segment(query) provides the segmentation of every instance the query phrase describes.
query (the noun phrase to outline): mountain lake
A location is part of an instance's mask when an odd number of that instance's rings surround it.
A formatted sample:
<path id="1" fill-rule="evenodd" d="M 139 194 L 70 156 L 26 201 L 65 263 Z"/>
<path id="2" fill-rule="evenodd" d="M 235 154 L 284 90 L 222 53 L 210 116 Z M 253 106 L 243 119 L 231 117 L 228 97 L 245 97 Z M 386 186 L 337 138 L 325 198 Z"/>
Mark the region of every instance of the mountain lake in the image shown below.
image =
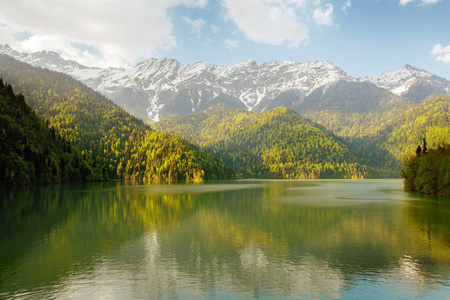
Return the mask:
<path id="1" fill-rule="evenodd" d="M 128 185 L 121 182 L 19 188 L 1 192 L 0 219 L 0 299 L 247 299 L 350 298 L 354 299 L 413 298 L 449 299 L 450 292 L 450 199 L 406 193 L 401 180 L 240 180 L 197 184 Z"/>

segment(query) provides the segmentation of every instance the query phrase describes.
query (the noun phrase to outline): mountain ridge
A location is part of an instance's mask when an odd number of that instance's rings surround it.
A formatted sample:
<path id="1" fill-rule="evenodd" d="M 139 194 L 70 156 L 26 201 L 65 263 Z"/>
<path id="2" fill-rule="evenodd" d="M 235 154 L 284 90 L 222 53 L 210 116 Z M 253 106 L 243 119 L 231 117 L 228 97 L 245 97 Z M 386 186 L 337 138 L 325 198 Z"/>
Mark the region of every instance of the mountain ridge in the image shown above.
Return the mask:
<path id="1" fill-rule="evenodd" d="M 396 95 L 408 98 L 414 102 L 422 102 L 433 95 L 450 93 L 450 81 L 420 69 L 407 65 L 396 70 L 369 77 L 354 78 L 338 67 L 327 61 L 320 61 L 300 63 L 291 61 L 283 61 L 267 62 L 259 65 L 252 59 L 230 66 L 214 66 L 201 61 L 188 65 L 183 65 L 174 59 L 161 59 L 151 58 L 130 68 L 93 68 L 84 66 L 74 61 L 65 60 L 56 52 L 43 51 L 29 54 L 20 53 L 7 46 L 0 45 L 0 53 L 4 53 L 22 61 L 68 74 L 104 95 L 129 112 L 148 123 L 155 122 L 171 117 L 203 110 L 217 103 L 226 103 L 230 106 L 260 112 L 282 105 L 292 108 L 299 107 L 303 100 L 319 88 L 323 89 L 340 81 L 360 83 L 370 82 Z M 289 93 L 289 100 L 281 99 L 281 103 L 277 102 L 280 96 Z"/>

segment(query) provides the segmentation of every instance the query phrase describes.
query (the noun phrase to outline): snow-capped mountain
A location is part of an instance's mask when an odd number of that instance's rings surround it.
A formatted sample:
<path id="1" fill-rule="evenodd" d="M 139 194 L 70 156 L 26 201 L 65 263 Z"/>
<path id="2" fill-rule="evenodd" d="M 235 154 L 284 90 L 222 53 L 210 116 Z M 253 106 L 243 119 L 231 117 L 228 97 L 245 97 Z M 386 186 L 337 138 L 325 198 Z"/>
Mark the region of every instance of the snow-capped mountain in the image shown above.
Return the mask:
<path id="1" fill-rule="evenodd" d="M 419 69 L 409 65 L 405 65 L 399 69 L 370 77 L 362 78 L 361 81 L 368 81 L 373 83 L 392 92 L 397 95 L 404 97 L 416 102 L 421 102 L 431 95 L 436 94 L 446 94 L 450 93 L 450 82 L 443 78 L 430 73 L 424 70 Z"/>
<path id="2" fill-rule="evenodd" d="M 69 74 L 76 70 L 84 69 L 88 69 L 88 67 L 82 65 L 72 60 L 66 60 L 61 57 L 58 53 L 51 51 L 44 51 L 32 53 L 20 53 L 14 50 L 7 45 L 0 45 L 0 53 L 8 55 L 13 57 L 21 61 L 37 66 L 45 67 L 46 68 Z"/>
<path id="3" fill-rule="evenodd" d="M 281 93 L 288 90 L 299 90 L 304 97 L 316 88 L 340 80 L 353 80 L 346 73 L 327 62 L 314 62 L 302 64 L 291 62 L 277 62 L 264 64 L 260 66 L 251 60 L 232 66 L 219 67 L 200 62 L 190 65 L 182 65 L 175 60 L 163 59 L 150 59 L 130 69 L 108 69 L 103 71 L 79 70 L 70 74 L 114 100 L 118 101 L 125 91 L 134 99 L 141 101 L 147 104 L 146 110 L 149 118 L 157 121 L 168 116 L 191 112 L 203 109 L 217 102 L 221 102 L 220 98 L 226 98 L 236 106 L 244 105 L 246 109 L 251 110 L 257 106 L 262 100 L 274 98 Z"/>
<path id="4" fill-rule="evenodd" d="M 139 117 L 143 118 L 147 117 L 155 121 L 174 115 L 182 114 L 204 109 L 218 102 L 226 102 L 230 105 L 244 108 L 251 110 L 263 101 L 268 102 L 284 92 L 294 90 L 303 98 L 318 87 L 342 80 L 353 81 L 354 79 L 340 69 L 328 62 L 308 62 L 303 64 L 289 61 L 266 63 L 258 66 L 255 61 L 250 60 L 231 66 L 215 66 L 200 62 L 190 65 L 182 65 L 174 59 L 150 59 L 128 69 L 116 68 L 103 69 L 86 67 L 72 61 L 65 61 L 57 53 L 46 51 L 28 54 L 19 53 L 6 46 L 0 46 L 0 52 L 10 55 L 22 61 L 69 74 L 89 86 L 105 95 L 118 104 Z"/>
<path id="5" fill-rule="evenodd" d="M 201 62 L 185 66 L 172 59 L 152 59 L 142 62 L 131 68 L 93 68 L 84 66 L 74 61 L 65 60 L 54 52 L 45 51 L 29 54 L 16 52 L 7 45 L 0 46 L 0 53 L 12 56 L 21 61 L 69 74 L 108 97 L 117 104 L 141 119 L 157 121 L 173 116 L 204 110 L 217 103 L 224 103 L 234 107 L 241 107 L 249 110 L 260 111 L 282 105 L 294 108 L 298 106 L 307 96 L 320 87 L 325 88 L 341 81 L 356 82 L 370 81 L 399 95 L 408 96 L 411 91 L 415 91 L 414 97 L 419 97 L 419 91 L 426 95 L 419 101 L 434 93 L 450 93 L 450 83 L 444 79 L 421 70 L 409 66 L 377 76 L 358 79 L 353 78 L 339 68 L 326 61 L 300 63 L 289 61 L 274 62 L 257 65 L 255 61 L 250 60 L 231 66 L 216 66 Z"/>

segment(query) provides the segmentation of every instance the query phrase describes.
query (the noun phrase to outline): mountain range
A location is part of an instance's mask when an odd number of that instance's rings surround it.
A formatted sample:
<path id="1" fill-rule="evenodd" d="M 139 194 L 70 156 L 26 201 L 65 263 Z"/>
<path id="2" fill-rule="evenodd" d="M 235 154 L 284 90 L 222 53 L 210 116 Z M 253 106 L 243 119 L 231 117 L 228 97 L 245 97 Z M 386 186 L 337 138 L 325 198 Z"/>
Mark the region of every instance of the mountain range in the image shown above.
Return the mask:
<path id="1" fill-rule="evenodd" d="M 414 152 L 415 146 L 425 138 L 431 148 L 450 140 L 450 95 L 430 96 L 447 91 L 446 80 L 408 66 L 403 68 L 414 74 L 423 87 L 426 81 L 435 88 L 428 98 L 407 99 L 366 79 L 355 79 L 326 61 L 301 64 L 290 62 L 267 63 L 259 66 L 253 61 L 230 67 L 216 67 L 201 63 L 184 67 L 174 60 L 148 60 L 131 69 L 109 69 L 89 68 L 72 61 L 66 61 L 54 52 L 41 52 L 33 54 L 21 54 L 8 47 L 3 46 L 11 55 L 0 54 L 0 77 L 25 98 L 30 108 L 61 136 L 103 168 L 110 178 L 142 179 L 150 181 L 233 178 L 233 173 L 242 178 L 345 178 L 398 177 L 402 159 Z M 149 92 L 153 92 L 159 110 L 155 111 L 159 120 L 150 127 L 133 116 L 137 112 L 150 123 L 147 112 Z M 114 102 L 99 93 L 102 88 L 119 97 Z M 90 81 L 82 82 L 63 72 L 85 75 Z M 402 77 L 393 71 L 391 78 L 405 78 L 404 71 L 398 71 Z M 155 78 L 160 80 L 157 87 L 149 88 Z M 137 110 L 126 112 L 117 104 Z M 387 77 L 380 76 L 379 82 L 388 82 Z M 29 62 L 20 62 L 13 55 Z M 138 89 L 146 85 L 148 90 Z M 257 98 L 251 97 L 256 90 Z M 413 95 L 411 86 L 407 91 Z M 99 76 L 86 76 L 95 73 Z M 96 91 L 88 85 L 97 87 Z"/>
<path id="2" fill-rule="evenodd" d="M 216 66 L 201 62 L 185 66 L 173 59 L 152 59 L 142 62 L 131 68 L 102 68 L 88 67 L 71 60 L 65 60 L 57 52 L 45 51 L 33 53 L 19 53 L 6 45 L 0 46 L 0 53 L 8 55 L 27 63 L 68 74 L 109 98 L 115 103 L 142 120 L 150 123 L 176 116 L 205 110 L 214 105 L 221 103 L 234 108 L 241 108 L 255 112 L 262 112 L 282 105 L 301 113 L 307 112 L 308 108 L 317 104 L 318 99 L 322 99 L 325 94 L 327 98 L 342 100 L 342 95 L 357 95 L 366 90 L 377 90 L 375 94 L 371 93 L 370 99 L 363 105 L 388 102 L 392 105 L 403 105 L 406 99 L 413 103 L 421 103 L 432 96 L 450 93 L 450 82 L 446 79 L 409 65 L 373 77 L 354 78 L 341 69 L 326 61 L 300 63 L 289 61 L 272 62 L 259 65 L 254 61 L 250 60 L 231 66 Z"/>

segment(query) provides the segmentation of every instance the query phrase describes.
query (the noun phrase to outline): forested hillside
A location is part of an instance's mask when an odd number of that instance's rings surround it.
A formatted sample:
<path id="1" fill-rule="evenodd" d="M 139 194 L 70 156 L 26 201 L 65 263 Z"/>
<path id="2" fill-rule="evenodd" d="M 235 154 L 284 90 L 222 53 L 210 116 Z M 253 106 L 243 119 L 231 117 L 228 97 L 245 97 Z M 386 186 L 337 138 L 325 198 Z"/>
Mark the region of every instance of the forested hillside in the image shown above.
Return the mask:
<path id="1" fill-rule="evenodd" d="M 425 137 L 430 147 L 435 147 L 440 143 L 445 143 L 450 141 L 450 96 L 438 96 L 422 104 L 417 105 L 411 108 L 396 118 L 392 118 L 383 128 L 378 135 L 377 142 L 385 144 L 385 148 L 397 157 L 401 157 L 403 154 L 412 153 L 415 149 L 420 141 Z"/>
<path id="2" fill-rule="evenodd" d="M 209 151 L 221 157 L 240 175 L 244 177 L 275 178 L 361 178 L 373 175 L 370 167 L 352 151 L 349 147 L 330 132 L 313 122 L 300 116 L 290 109 L 282 107 L 263 113 L 252 113 L 239 109 L 233 109 L 220 104 L 206 111 L 162 121 L 154 125 L 157 129 L 178 135 L 195 142 Z"/>
<path id="3" fill-rule="evenodd" d="M 414 191 L 432 194 L 437 194 L 450 197 L 450 144 L 440 144 L 435 148 L 429 149 L 424 138 L 422 146 L 417 146 L 415 153 L 407 156 L 403 159 L 405 167 L 402 171 L 402 175 L 405 179 L 405 190 Z"/>
<path id="4" fill-rule="evenodd" d="M 281 108 L 261 114 L 248 112 L 219 106 L 202 113 L 194 114 L 160 122 L 155 125 L 159 129 L 184 137 L 223 157 L 234 169 L 246 176 L 255 176 L 283 178 L 316 177 L 352 176 L 361 177 L 354 169 L 330 168 L 329 162 L 351 166 L 355 162 L 357 166 L 366 165 L 374 168 L 365 168 L 365 177 L 398 177 L 404 155 L 413 152 L 418 143 L 424 136 L 432 147 L 444 142 L 450 141 L 450 96 L 440 96 L 421 104 L 414 104 L 407 100 L 368 83 L 353 85 L 346 82 L 339 82 L 333 88 L 333 95 L 340 95 L 339 99 L 327 98 L 326 92 L 322 96 L 313 94 L 297 109 L 305 111 L 305 115 L 313 119 L 345 140 L 347 146 L 334 136 L 332 142 L 323 140 L 315 144 L 314 132 L 293 126 L 294 122 L 287 117 L 292 111 Z M 336 147 L 329 145 L 335 142 L 348 148 L 349 152 L 339 150 L 340 156 L 335 156 Z M 308 120 L 309 125 L 320 129 L 324 133 L 328 131 Z M 279 115 L 279 123 L 273 121 L 276 111 Z M 285 131 L 291 139 L 285 139 Z M 317 171 L 320 163 L 321 172 Z"/>
<path id="5" fill-rule="evenodd" d="M 53 127 L 49 128 L 42 119 L 38 117 L 26 103 L 23 95 L 15 95 L 10 84 L 5 85 L 0 77 L 0 186 L 9 186 L 23 184 L 40 184 L 76 181 L 102 181 L 106 175 L 105 170 L 94 163 L 77 149 L 71 146 L 70 142 L 60 136 Z"/>
<path id="6" fill-rule="evenodd" d="M 404 98 L 399 97 L 370 83 L 360 83 L 338 82 L 332 86 L 319 89 L 311 94 L 296 108 L 302 115 L 315 121 L 342 138 L 350 144 L 354 150 L 377 167 L 379 177 L 397 177 L 399 170 L 402 166 L 401 158 L 405 155 L 413 152 L 418 142 L 425 138 L 429 141 L 431 146 L 436 146 L 439 142 L 450 142 L 450 96 L 439 96 L 422 103 L 416 104 Z"/>
<path id="7" fill-rule="evenodd" d="M 233 177 L 234 173 L 223 161 L 214 157 L 187 141 L 168 134 L 159 133 L 154 131 L 98 93 L 67 75 L 23 63 L 5 55 L 0 55 L 0 76 L 9 82 L 16 91 L 23 94 L 31 107 L 39 116 L 48 121 L 50 126 L 55 128 L 56 133 L 66 137 L 72 145 L 82 150 L 86 150 L 87 154 L 97 165 L 105 166 L 110 177 L 151 180 L 158 181 L 163 180 L 220 179 Z"/>
<path id="8" fill-rule="evenodd" d="M 408 100 L 398 96 L 369 82 L 350 82 L 340 81 L 329 87 L 321 87 L 306 97 L 306 99 L 293 109 L 300 114 L 324 126 L 339 136 L 347 138 L 354 138 L 366 136 L 374 136 L 385 123 L 400 115 L 414 105 Z"/>
<path id="9" fill-rule="evenodd" d="M 378 161 L 380 167 L 384 169 L 386 176 L 392 177 L 396 175 L 402 166 L 402 158 L 414 152 L 418 144 L 425 137 L 430 147 L 435 147 L 441 143 L 448 143 L 450 140 L 450 96 L 439 96 L 424 103 L 415 105 L 396 117 L 391 118 L 385 122 L 378 125 L 379 129 L 373 134 L 369 134 L 360 138 L 356 138 L 352 139 L 352 144 L 354 148 L 359 150 L 367 158 L 371 161 Z"/>

